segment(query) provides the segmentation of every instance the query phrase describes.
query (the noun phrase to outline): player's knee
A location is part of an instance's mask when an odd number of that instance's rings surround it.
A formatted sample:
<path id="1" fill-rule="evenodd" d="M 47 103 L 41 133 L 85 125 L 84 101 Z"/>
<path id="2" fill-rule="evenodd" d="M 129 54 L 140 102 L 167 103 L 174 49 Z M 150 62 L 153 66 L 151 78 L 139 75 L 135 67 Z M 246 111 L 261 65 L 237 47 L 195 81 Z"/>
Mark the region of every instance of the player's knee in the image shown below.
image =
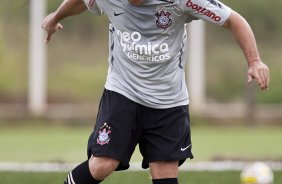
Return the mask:
<path id="1" fill-rule="evenodd" d="M 113 172 L 118 166 L 119 165 L 119 161 L 118 160 L 106 157 L 94 157 L 92 156 L 89 160 L 89 167 L 91 175 L 96 179 L 101 180 L 105 179 L 105 178 Z"/>

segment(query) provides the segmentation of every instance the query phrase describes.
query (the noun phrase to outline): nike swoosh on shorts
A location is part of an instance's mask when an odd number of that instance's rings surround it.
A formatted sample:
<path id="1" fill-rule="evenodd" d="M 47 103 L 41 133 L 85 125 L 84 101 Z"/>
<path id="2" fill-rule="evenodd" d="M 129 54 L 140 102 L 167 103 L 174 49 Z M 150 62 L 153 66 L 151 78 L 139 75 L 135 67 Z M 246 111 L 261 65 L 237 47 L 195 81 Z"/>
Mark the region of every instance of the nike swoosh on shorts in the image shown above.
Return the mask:
<path id="1" fill-rule="evenodd" d="M 191 145 L 191 144 L 186 147 L 184 148 L 181 148 L 181 151 L 184 151 L 188 149 Z"/>

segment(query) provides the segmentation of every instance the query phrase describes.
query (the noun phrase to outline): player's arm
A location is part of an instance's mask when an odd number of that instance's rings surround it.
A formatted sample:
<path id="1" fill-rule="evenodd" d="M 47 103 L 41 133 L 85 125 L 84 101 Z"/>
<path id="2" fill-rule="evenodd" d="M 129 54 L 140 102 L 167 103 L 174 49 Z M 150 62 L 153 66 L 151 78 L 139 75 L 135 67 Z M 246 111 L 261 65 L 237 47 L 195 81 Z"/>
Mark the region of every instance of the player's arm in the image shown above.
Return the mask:
<path id="1" fill-rule="evenodd" d="M 84 4 L 83 0 L 64 0 L 62 3 L 55 12 L 53 12 L 46 16 L 46 17 L 43 22 L 42 27 L 47 33 L 47 35 L 45 39 L 46 44 L 47 43 L 50 41 L 52 34 L 53 34 L 58 30 L 63 28 L 62 24 L 60 24 L 60 21 L 65 18 L 71 16 L 79 14 L 87 9 L 86 5 Z"/>
<path id="2" fill-rule="evenodd" d="M 249 25 L 245 19 L 226 5 L 217 0 L 179 0 L 181 8 L 186 12 L 194 17 L 198 18 L 219 26 L 222 26 L 230 30 L 233 34 L 236 40 L 241 47 L 247 59 L 249 68 L 248 71 L 248 82 L 251 82 L 252 79 L 256 79 L 262 90 L 268 89 L 269 83 L 269 70 L 267 66 L 262 62 L 258 52 L 254 35 Z"/>
<path id="3" fill-rule="evenodd" d="M 248 64 L 248 82 L 251 82 L 252 79 L 255 79 L 258 83 L 261 89 L 264 90 L 268 89 L 270 77 L 269 76 L 269 70 L 267 66 L 263 63 L 260 57 L 257 47 L 255 38 L 253 32 L 251 28 L 245 19 L 240 15 L 234 11 L 232 11 L 229 17 L 225 23 L 223 24 L 223 28 L 224 27 L 231 31 L 235 38 L 238 43 L 242 49 L 247 60 Z"/>

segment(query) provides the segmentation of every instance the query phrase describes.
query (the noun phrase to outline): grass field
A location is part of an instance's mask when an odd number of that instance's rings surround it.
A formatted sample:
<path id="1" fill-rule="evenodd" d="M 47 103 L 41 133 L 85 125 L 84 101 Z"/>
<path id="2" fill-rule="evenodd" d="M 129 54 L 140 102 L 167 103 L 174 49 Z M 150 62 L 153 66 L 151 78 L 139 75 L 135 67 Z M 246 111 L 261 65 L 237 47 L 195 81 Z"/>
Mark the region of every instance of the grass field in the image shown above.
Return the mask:
<path id="1" fill-rule="evenodd" d="M 185 171 L 179 173 L 179 183 L 182 184 L 240 184 L 240 172 L 236 171 L 216 172 L 183 172 Z M 3 184 L 35 184 L 33 183 L 40 184 L 58 184 L 62 183 L 68 173 L 59 172 L 43 173 L 38 173 L 8 172 L 0 172 L 0 183 Z M 108 178 L 102 184 L 147 184 L 151 183 L 150 176 L 147 171 L 143 171 L 135 172 L 130 171 L 126 172 L 115 172 Z M 275 172 L 274 175 L 275 175 L 274 184 L 282 184 L 282 172 Z"/>
<path id="2" fill-rule="evenodd" d="M 7 126 L 7 123 L 0 125 L 0 162 L 66 162 L 71 163 L 84 161 L 86 158 L 86 143 L 89 135 L 92 130 L 92 125 L 78 126 L 67 126 L 52 124 L 42 121 L 32 123 L 24 122 L 21 124 Z M 254 160 L 281 160 L 282 156 L 282 149 L 281 145 L 282 135 L 282 127 L 258 127 L 254 128 L 238 127 L 202 126 L 192 126 L 193 148 L 193 152 L 196 158 L 187 163 L 189 168 L 189 162 L 219 159 Z M 67 173 L 63 172 L 0 172 L 0 183 L 3 184 L 55 184 L 62 183 Z M 239 171 L 223 171 L 219 172 L 189 171 L 181 171 L 179 178 L 180 183 L 184 184 L 240 184 Z M 103 184 L 142 184 L 151 183 L 149 175 L 147 171 L 129 171 L 125 172 L 116 172 L 105 180 Z M 282 171 L 275 171 L 275 184 L 282 184 Z M 141 157 L 137 150 L 133 156 L 132 162 L 140 161 Z"/>
<path id="3" fill-rule="evenodd" d="M 22 125 L 12 125 L 8 126 L 0 125 L 0 162 L 82 162 L 86 157 L 86 148 L 88 137 L 92 130 L 92 125 L 86 126 L 75 126 L 49 125 L 45 122 L 37 122 L 30 124 L 23 122 Z M 195 158 L 193 161 L 198 161 L 220 159 L 253 160 L 282 160 L 282 149 L 281 145 L 282 135 L 282 127 L 257 127 L 253 128 L 239 127 L 200 126 L 192 126 L 192 131 L 193 151 Z M 137 150 L 133 156 L 132 161 L 140 161 L 141 157 Z"/>

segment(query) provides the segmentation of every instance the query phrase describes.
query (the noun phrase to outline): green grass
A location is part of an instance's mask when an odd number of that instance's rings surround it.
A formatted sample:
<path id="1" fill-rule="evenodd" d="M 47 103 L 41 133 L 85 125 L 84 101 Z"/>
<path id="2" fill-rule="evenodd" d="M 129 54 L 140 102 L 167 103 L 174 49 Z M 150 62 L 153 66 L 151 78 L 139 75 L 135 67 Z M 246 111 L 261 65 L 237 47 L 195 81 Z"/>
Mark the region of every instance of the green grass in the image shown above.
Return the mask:
<path id="1" fill-rule="evenodd" d="M 92 130 L 92 125 L 84 126 L 76 126 L 48 125 L 48 122 L 35 122 L 31 124 L 24 122 L 20 125 L 0 126 L 0 161 L 27 162 L 80 162 L 86 159 L 86 149 L 88 137 Z M 281 145 L 282 135 L 282 127 L 265 127 L 249 128 L 241 127 L 197 126 L 192 127 L 193 152 L 195 157 L 194 161 L 219 159 L 253 160 L 281 160 L 282 156 L 282 149 Z M 140 161 L 141 157 L 137 149 L 131 161 Z"/>
<path id="2" fill-rule="evenodd" d="M 92 125 L 82 126 L 67 126 L 51 124 L 49 125 L 45 121 L 40 121 L 31 123 L 24 122 L 20 125 L 0 125 L 0 162 L 6 161 L 17 162 L 80 162 L 86 159 L 86 143 L 89 135 L 92 130 Z M 187 162 L 188 166 L 190 162 L 205 160 L 211 160 L 217 157 L 226 158 L 249 159 L 263 160 L 264 159 L 278 159 L 282 157 L 282 149 L 280 145 L 282 138 L 282 127 L 266 127 L 248 128 L 242 127 L 196 126 L 192 128 L 194 160 Z M 64 172 L 0 172 L 0 184 L 28 184 L 32 183 L 41 184 L 53 184 L 62 183 L 67 174 Z M 181 171 L 179 177 L 179 183 L 204 184 L 240 184 L 239 171 L 213 172 L 187 172 Z M 129 171 L 127 172 L 115 172 L 102 183 L 105 184 L 142 184 L 151 183 L 150 174 L 146 171 L 135 172 Z M 275 180 L 274 184 L 278 184 L 282 182 L 282 171 L 275 172 Z M 131 161 L 141 161 L 141 156 L 136 152 Z"/>
<path id="3" fill-rule="evenodd" d="M 42 162 L 46 161 L 53 162 L 75 162 L 80 161 L 86 158 L 86 148 L 88 136 L 92 130 L 92 127 L 87 128 L 81 127 L 76 128 L 72 127 L 54 126 L 43 126 L 34 124 L 36 125 L 21 126 L 17 126 L 1 127 L 0 134 L 0 144 L 2 145 L 0 149 L 1 161 L 28 162 Z"/>
<path id="4" fill-rule="evenodd" d="M 282 139 L 282 127 L 225 127 L 211 126 L 213 127 L 198 127 L 192 128 L 193 146 L 194 153 L 196 157 L 196 160 L 208 160 L 218 158 L 234 159 L 238 160 L 243 159 L 277 159 L 281 160 L 282 156 L 282 148 L 279 146 Z"/>
<path id="5" fill-rule="evenodd" d="M 89 40 L 81 40 L 82 38 L 69 35 L 73 39 L 69 39 L 60 32 L 56 37 L 48 46 L 49 51 L 48 58 L 48 94 L 50 102 L 77 102 L 98 103 L 103 90 L 107 74 L 107 55 L 108 51 L 106 42 L 102 42 L 100 39 L 107 39 L 102 33 L 99 39 L 89 38 Z M 83 47 L 79 44 L 73 44 L 74 42 L 86 44 Z M 102 44 L 93 44 L 92 41 L 95 42 Z M 63 52 L 61 48 L 65 49 Z"/>
<path id="6" fill-rule="evenodd" d="M 0 184 L 29 184 L 33 183 L 40 184 L 55 184 L 62 183 L 66 177 L 67 173 L 57 172 L 44 173 L 14 172 L 0 172 Z M 182 171 L 179 175 L 179 183 L 182 184 L 240 184 L 240 173 L 237 171 L 215 172 L 186 172 Z M 133 172 L 115 172 L 102 183 L 105 184 L 147 184 L 151 183 L 150 175 L 147 171 Z M 280 184 L 282 181 L 282 171 L 274 173 L 274 184 Z"/>
<path id="7" fill-rule="evenodd" d="M 247 86 L 247 63 L 242 51 L 235 41 L 230 32 L 224 29 L 219 29 L 213 25 L 207 24 L 207 38 L 206 42 L 207 46 L 206 55 L 206 91 L 207 99 L 217 102 L 222 102 L 245 101 Z M 281 77 L 277 77 L 282 74 L 282 63 L 280 62 L 281 50 L 280 46 L 275 46 L 275 44 L 267 38 L 258 38 L 259 43 L 258 44 L 259 49 L 262 60 L 269 66 L 270 72 L 270 89 L 266 92 L 261 92 L 257 84 L 255 85 L 254 94 L 257 103 L 268 104 L 281 104 L 282 100 L 282 95 L 277 95 L 281 93 L 282 87 L 280 84 Z"/>

